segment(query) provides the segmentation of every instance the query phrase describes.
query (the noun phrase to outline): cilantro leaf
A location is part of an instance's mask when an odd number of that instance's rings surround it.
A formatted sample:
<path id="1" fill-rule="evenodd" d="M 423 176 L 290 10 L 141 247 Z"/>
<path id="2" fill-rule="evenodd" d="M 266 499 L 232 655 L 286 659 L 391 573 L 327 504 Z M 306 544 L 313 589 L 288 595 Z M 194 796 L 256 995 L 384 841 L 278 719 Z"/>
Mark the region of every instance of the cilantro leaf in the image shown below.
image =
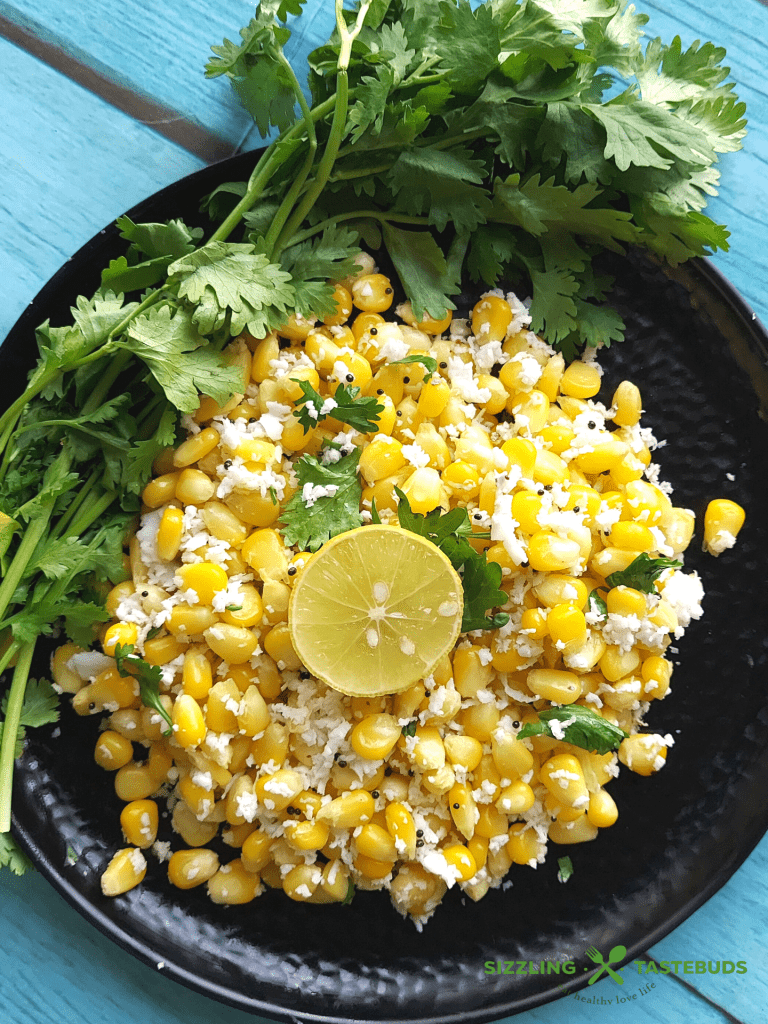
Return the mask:
<path id="1" fill-rule="evenodd" d="M 566 705 L 539 712 L 538 721 L 525 724 L 518 734 L 518 739 L 541 735 L 557 739 L 563 736 L 566 742 L 591 752 L 603 755 L 617 749 L 622 741 L 628 734 L 593 711 L 580 705 Z M 559 727 L 555 733 L 551 725 L 553 721 L 559 722 Z"/>
<path id="2" fill-rule="evenodd" d="M 588 608 L 589 612 L 603 619 L 607 618 L 607 614 L 608 614 L 606 602 L 600 595 L 596 589 L 590 592 L 588 600 Z"/>
<path id="3" fill-rule="evenodd" d="M 486 615 L 487 610 L 505 604 L 509 597 L 500 587 L 502 576 L 501 566 L 487 562 L 485 553 L 479 553 L 470 545 L 469 538 L 484 536 L 473 532 L 466 508 L 459 507 L 444 514 L 438 508 L 423 515 L 412 511 L 407 496 L 399 487 L 394 488 L 399 501 L 397 510 L 400 527 L 430 540 L 443 551 L 461 577 L 464 594 L 464 607 L 461 632 L 469 632 L 474 630 L 499 628 L 507 623 L 509 615 L 503 611 L 491 616 Z"/>
<path id="4" fill-rule="evenodd" d="M 436 319 L 442 319 L 448 311 L 457 308 L 448 295 L 457 294 L 461 291 L 460 281 L 453 273 L 443 253 L 431 233 L 424 231 L 412 231 L 396 227 L 386 222 L 383 229 L 385 244 L 412 306 L 414 314 L 419 320 L 425 312 Z"/>
<path id="5" fill-rule="evenodd" d="M 389 365 L 411 364 L 416 363 L 424 366 L 426 371 L 422 383 L 426 383 L 437 370 L 437 360 L 433 357 L 421 354 L 414 354 L 399 360 L 392 360 Z"/>
<path id="6" fill-rule="evenodd" d="M 172 735 L 172 721 L 170 715 L 161 701 L 159 691 L 159 685 L 162 679 L 162 670 L 160 666 L 151 666 L 143 659 L 134 653 L 135 648 L 133 644 L 127 644 L 123 645 L 118 643 L 115 648 L 114 655 L 118 672 L 121 676 L 134 678 L 138 681 L 140 690 L 140 698 L 143 705 L 158 712 L 167 724 L 168 728 L 162 731 L 164 736 Z"/>
<path id="7" fill-rule="evenodd" d="M 282 530 L 286 543 L 314 552 L 332 537 L 362 525 L 360 506 L 362 490 L 357 471 L 361 450 L 355 447 L 352 452 L 343 456 L 335 463 L 324 464 L 314 456 L 305 455 L 293 465 L 299 480 L 299 490 L 289 500 L 281 516 Z M 315 488 L 322 489 L 325 493 L 312 496 Z"/>
<path id="8" fill-rule="evenodd" d="M 473 230 L 486 220 L 491 210 L 491 203 L 483 184 L 485 169 L 483 163 L 474 157 L 468 149 L 457 147 L 447 150 L 430 147 L 411 146 L 401 152 L 389 172 L 388 181 L 397 198 L 397 206 L 410 215 L 426 213 L 430 224 L 443 232 L 450 222 L 459 230 L 464 229 Z"/>
<path id="9" fill-rule="evenodd" d="M 15 874 L 20 876 L 34 869 L 31 861 L 18 845 L 10 833 L 0 833 L 0 868 L 7 867 Z"/>
<path id="10" fill-rule="evenodd" d="M 358 387 L 338 384 L 333 398 L 323 398 L 308 381 L 295 378 L 290 379 L 299 385 L 303 393 L 296 401 L 293 413 L 302 425 L 305 433 L 314 426 L 329 416 L 347 424 L 363 433 L 368 433 L 375 430 L 380 416 L 384 409 L 374 396 L 359 398 L 360 391 Z"/>
<path id="11" fill-rule="evenodd" d="M 116 226 L 120 231 L 121 237 L 132 243 L 131 249 L 151 260 L 161 257 L 179 258 L 194 250 L 196 243 L 202 238 L 203 232 L 200 228 L 189 228 L 179 219 L 174 219 L 164 223 L 134 223 L 126 214 L 116 220 Z"/>
<path id="12" fill-rule="evenodd" d="M 253 336 L 261 337 L 271 329 L 282 324 L 294 298 L 294 292 L 290 285 L 290 275 L 260 252 L 250 243 L 212 242 L 171 264 L 168 269 L 169 281 L 178 283 L 180 297 L 189 301 L 193 306 L 192 321 L 204 335 L 226 327 L 233 336 L 240 334 L 246 326 Z"/>
<path id="13" fill-rule="evenodd" d="M 242 375 L 238 369 L 225 365 L 220 354 L 207 347 L 191 315 L 184 310 L 178 310 L 173 314 L 168 306 L 154 307 L 134 320 L 128 328 L 126 340 L 117 342 L 118 347 L 126 348 L 145 362 L 172 405 L 182 412 L 191 413 L 198 407 L 201 392 L 222 403 L 242 387 Z"/>
<path id="14" fill-rule="evenodd" d="M 570 856 L 566 856 L 558 858 L 558 870 L 557 877 L 559 882 L 566 883 L 572 876 L 574 871 L 572 862 Z"/>
<path id="15" fill-rule="evenodd" d="M 606 577 L 606 582 L 610 588 L 623 585 L 650 594 L 655 592 L 655 582 L 663 572 L 669 569 L 682 569 L 682 562 L 666 557 L 651 558 L 647 553 L 643 552 L 634 559 L 625 570 L 617 571 Z"/>
<path id="16" fill-rule="evenodd" d="M 401 728 L 401 734 L 405 737 L 412 737 L 416 735 L 416 731 L 418 723 L 415 718 L 406 725 Z"/>
<path id="17" fill-rule="evenodd" d="M 32 728 L 57 722 L 59 718 L 59 697 L 48 680 L 44 679 L 37 680 L 30 678 L 27 682 L 20 720 L 20 725 Z M 7 697 L 4 697 L 0 708 L 4 716 L 7 711 Z"/>

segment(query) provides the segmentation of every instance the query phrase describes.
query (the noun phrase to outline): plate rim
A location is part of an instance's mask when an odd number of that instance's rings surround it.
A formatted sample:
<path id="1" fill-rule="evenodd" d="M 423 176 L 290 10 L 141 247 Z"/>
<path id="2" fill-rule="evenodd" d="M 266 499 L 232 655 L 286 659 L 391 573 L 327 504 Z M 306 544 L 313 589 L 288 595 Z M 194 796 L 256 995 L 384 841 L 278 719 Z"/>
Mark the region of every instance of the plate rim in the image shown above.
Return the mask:
<path id="1" fill-rule="evenodd" d="M 160 973 L 202 995 L 245 1012 L 264 1015 L 293 1024 L 299 1019 L 319 1024 L 349 1024 L 356 1020 L 387 1024 L 484 1024 L 547 1004 L 585 988 L 589 981 L 588 975 L 575 975 L 556 992 L 552 989 L 495 1004 L 492 1009 L 481 1007 L 451 1014 L 389 1017 L 350 1017 L 291 1010 L 288 998 L 283 1005 L 241 993 L 235 993 L 212 979 L 204 980 L 173 961 L 163 960 Z M 129 934 L 75 887 L 42 851 L 13 813 L 12 830 L 21 847 L 49 883 L 76 911 L 105 936 L 156 972 L 161 957 L 152 954 L 145 941 Z M 668 935 L 702 906 L 725 885 L 752 853 L 768 830 L 768 802 L 765 802 L 745 843 L 719 864 L 705 886 L 697 891 L 678 909 L 627 950 L 627 962 Z M 696 280 L 714 290 L 722 303 L 735 313 L 754 344 L 764 353 L 768 352 L 768 331 L 744 297 L 719 268 L 706 258 L 696 257 L 673 269 L 655 259 L 651 259 L 670 279 L 686 285 L 686 280 Z M 73 265 L 88 254 L 91 248 L 119 235 L 114 219 L 83 244 L 45 283 L 8 332 L 6 339 L 20 333 L 33 332 L 42 320 L 40 314 Z M 133 219 L 149 202 L 159 203 L 167 193 L 200 183 L 200 196 L 205 195 L 207 183 L 213 185 L 228 179 L 221 174 L 225 169 L 244 166 L 258 158 L 259 149 L 228 157 L 192 172 L 163 187 L 132 206 L 125 214 Z"/>

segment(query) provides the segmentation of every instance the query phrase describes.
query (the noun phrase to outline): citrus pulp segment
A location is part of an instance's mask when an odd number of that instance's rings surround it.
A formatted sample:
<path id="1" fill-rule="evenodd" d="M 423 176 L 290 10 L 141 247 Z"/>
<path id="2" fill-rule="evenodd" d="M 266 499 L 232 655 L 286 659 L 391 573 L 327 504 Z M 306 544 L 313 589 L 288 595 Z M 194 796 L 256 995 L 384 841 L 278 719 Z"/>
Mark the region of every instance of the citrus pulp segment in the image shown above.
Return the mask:
<path id="1" fill-rule="evenodd" d="M 460 578 L 445 555 L 432 542 L 395 526 L 369 525 L 338 535 L 321 548 L 301 573 L 293 588 L 289 609 L 290 636 L 297 655 L 312 674 L 347 695 L 377 695 L 401 691 L 428 674 L 442 656 L 453 648 L 462 626 L 463 594 Z"/>

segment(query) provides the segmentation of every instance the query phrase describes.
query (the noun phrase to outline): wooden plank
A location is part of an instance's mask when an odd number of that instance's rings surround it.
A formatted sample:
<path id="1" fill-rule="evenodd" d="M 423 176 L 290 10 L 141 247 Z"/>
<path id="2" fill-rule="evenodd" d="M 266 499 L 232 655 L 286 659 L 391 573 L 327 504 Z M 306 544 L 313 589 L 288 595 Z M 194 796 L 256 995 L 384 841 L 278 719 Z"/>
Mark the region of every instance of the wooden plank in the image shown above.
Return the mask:
<path id="1" fill-rule="evenodd" d="M 0 310 L 0 338 L 4 337 L 23 309 L 57 268 L 96 232 L 143 197 L 202 166 L 202 162 L 26 54 L 0 38 L 0 88 L 4 97 L 4 115 L 0 123 L 0 151 L 4 155 L 0 196 L 0 219 L 3 229 L 0 263 L 5 299 Z"/>
<path id="2" fill-rule="evenodd" d="M 120 0 L 92 0 L 87 4 L 62 4 L 52 0 L 0 0 L 0 14 L 40 38 L 55 45 L 101 74 L 142 95 L 172 108 L 188 119 L 199 122 L 236 146 L 252 126 L 252 120 L 240 107 L 223 81 L 205 79 L 204 69 L 212 44 L 219 44 L 225 36 L 237 40 L 239 30 L 252 17 L 252 6 L 239 0 L 221 0 L 214 4 L 201 0 L 164 0 L 163 4 L 125 3 Z"/>

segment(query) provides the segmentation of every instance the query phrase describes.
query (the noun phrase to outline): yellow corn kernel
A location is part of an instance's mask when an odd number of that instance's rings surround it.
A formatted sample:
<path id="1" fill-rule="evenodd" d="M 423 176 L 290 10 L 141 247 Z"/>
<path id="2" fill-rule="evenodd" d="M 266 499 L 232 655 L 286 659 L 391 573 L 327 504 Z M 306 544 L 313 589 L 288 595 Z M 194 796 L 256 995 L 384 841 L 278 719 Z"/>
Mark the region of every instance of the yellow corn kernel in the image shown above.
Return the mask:
<path id="1" fill-rule="evenodd" d="M 113 730 L 106 730 L 100 734 L 96 742 L 94 753 L 94 760 L 102 768 L 109 771 L 118 770 L 131 761 L 133 757 L 133 746 L 130 740 Z"/>
<path id="2" fill-rule="evenodd" d="M 334 287 L 332 299 L 335 305 L 335 312 L 324 317 L 323 322 L 326 326 L 336 326 L 345 323 L 351 314 L 352 310 L 352 297 L 348 289 L 342 285 L 337 283 Z"/>
<path id="3" fill-rule="evenodd" d="M 587 806 L 589 796 L 581 764 L 576 756 L 569 754 L 555 754 L 543 763 L 539 771 L 539 778 L 556 800 L 570 807 L 581 809 Z"/>
<path id="4" fill-rule="evenodd" d="M 550 406 L 549 399 L 541 392 L 535 389 L 522 396 L 513 396 L 508 403 L 507 408 L 514 417 L 519 429 L 524 430 L 530 435 L 537 435 L 546 424 Z"/>
<path id="5" fill-rule="evenodd" d="M 513 495 L 511 510 L 513 518 L 519 523 L 521 528 L 525 533 L 534 534 L 540 530 L 539 517 L 543 508 L 543 502 L 541 496 L 532 491 L 518 491 Z"/>
<path id="6" fill-rule="evenodd" d="M 209 453 L 219 444 L 220 438 L 219 432 L 214 427 L 207 427 L 195 435 L 182 442 L 176 450 L 173 457 L 173 463 L 175 467 L 180 469 L 190 466 Z"/>
<path id="7" fill-rule="evenodd" d="M 509 393 L 507 389 L 498 378 L 486 373 L 478 373 L 476 376 L 478 388 L 486 390 L 490 392 L 490 397 L 484 401 L 479 403 L 486 412 L 492 415 L 496 415 L 502 412 L 505 408 L 509 400 Z"/>
<path id="8" fill-rule="evenodd" d="M 616 409 L 613 419 L 618 426 L 633 426 L 639 422 L 642 411 L 642 401 L 640 392 L 636 385 L 626 380 L 620 383 L 614 392 L 611 405 Z"/>
<path id="9" fill-rule="evenodd" d="M 147 766 L 131 761 L 118 770 L 115 775 L 115 790 L 118 798 L 127 803 L 136 800 L 144 800 L 158 789 L 157 781 Z"/>
<path id="10" fill-rule="evenodd" d="M 256 383 L 261 383 L 272 376 L 271 362 L 279 358 L 279 342 L 276 334 L 272 333 L 257 343 L 252 357 L 250 374 L 252 380 Z M 304 340 L 312 325 L 307 321 L 302 321 L 300 330 L 295 331 L 298 336 L 294 340 Z M 287 325 L 280 333 L 287 337 L 292 337 L 289 332 L 293 332 L 294 324 Z M 306 324 L 306 330 L 303 329 Z"/>
<path id="11" fill-rule="evenodd" d="M 498 771 L 502 777 L 513 779 L 526 774 L 533 768 L 534 760 L 531 752 L 522 741 L 518 740 L 516 734 L 499 727 L 493 734 L 491 742 L 491 756 Z"/>
<path id="12" fill-rule="evenodd" d="M 164 510 L 159 526 L 157 537 L 157 551 L 160 558 L 165 561 L 172 561 L 178 553 L 183 532 L 183 510 L 173 507 L 169 507 Z"/>
<path id="13" fill-rule="evenodd" d="M 268 707 L 261 693 L 256 685 L 250 685 L 243 694 L 240 705 L 240 709 L 237 715 L 237 723 L 240 733 L 248 737 L 253 737 L 263 732 L 271 720 Z"/>
<path id="14" fill-rule="evenodd" d="M 673 633 L 678 629 L 679 625 L 677 614 L 668 602 L 663 599 L 658 602 L 653 610 L 648 616 L 648 620 L 655 625 L 662 627 L 667 633 Z"/>
<path id="15" fill-rule="evenodd" d="M 623 442 L 609 435 L 605 440 L 597 440 L 589 446 L 590 450 L 586 450 L 576 456 L 573 462 L 580 471 L 589 476 L 595 476 L 602 473 L 609 472 L 619 465 L 629 452 L 628 446 Z"/>
<path id="16" fill-rule="evenodd" d="M 435 373 L 421 388 L 417 405 L 419 414 L 426 418 L 438 417 L 444 410 L 450 396 L 450 385 L 441 377 Z"/>
<path id="17" fill-rule="evenodd" d="M 403 915 L 409 914 L 417 916 L 431 913 L 441 901 L 447 889 L 446 883 L 435 875 L 430 873 L 417 862 L 410 862 L 402 865 L 390 886 L 390 894 L 397 911 Z"/>
<path id="18" fill-rule="evenodd" d="M 456 460 L 448 465 L 442 472 L 441 479 L 448 488 L 450 493 L 458 495 L 461 500 L 468 501 L 476 497 L 480 488 L 480 475 L 475 467 L 471 464 L 462 460 Z"/>
<path id="19" fill-rule="evenodd" d="M 410 860 L 415 857 L 416 847 L 416 828 L 412 813 L 404 803 L 398 801 L 394 801 L 387 804 L 385 811 L 385 820 L 387 829 L 392 839 L 396 855 L 398 851 L 403 858 Z M 358 842 L 358 849 L 362 849 Z"/>
<path id="20" fill-rule="evenodd" d="M 572 672 L 545 668 L 546 669 L 533 669 L 528 672 L 526 678 L 527 685 L 531 692 L 554 703 L 561 704 L 571 704 L 581 696 L 582 691 L 578 676 Z"/>
<path id="21" fill-rule="evenodd" d="M 649 526 L 658 525 L 669 503 L 667 496 L 652 484 L 644 480 L 634 480 L 626 484 L 624 490 L 623 518 L 635 520 Z"/>
<path id="22" fill-rule="evenodd" d="M 512 316 L 512 311 L 508 302 L 499 296 L 487 295 L 477 302 L 473 308 L 471 316 L 471 325 L 473 334 L 481 344 L 504 341 Z"/>
<path id="23" fill-rule="evenodd" d="M 618 752 L 619 760 L 632 771 L 643 776 L 650 776 L 663 767 L 667 754 L 667 747 L 662 737 L 657 734 L 648 734 L 638 733 L 625 738 L 621 743 Z"/>
<path id="24" fill-rule="evenodd" d="M 248 536 L 241 549 L 242 556 L 248 565 L 255 570 L 263 581 L 270 579 L 283 580 L 287 578 L 288 556 L 281 535 L 274 529 L 265 528 L 256 530 Z"/>
<path id="25" fill-rule="evenodd" d="M 673 508 L 662 524 L 661 528 L 668 546 L 672 548 L 673 555 L 677 556 L 686 550 L 690 543 L 693 535 L 695 524 L 695 517 L 689 510 L 677 507 Z"/>
<path id="26" fill-rule="evenodd" d="M 489 742 L 493 733 L 499 723 L 499 713 L 494 703 L 485 703 L 471 706 L 462 710 L 460 720 L 466 734 L 477 739 L 482 743 Z"/>
<path id="27" fill-rule="evenodd" d="M 119 851 L 114 855 L 101 877 L 101 885 L 102 893 L 106 896 L 116 896 L 128 891 L 138 885 L 144 879 L 147 868 L 146 859 L 139 849 L 128 848 Z"/>
<path id="28" fill-rule="evenodd" d="M 97 714 L 106 709 L 114 711 L 120 708 L 127 708 L 138 705 L 139 689 L 137 681 L 131 676 L 121 677 L 115 668 L 108 668 L 97 676 L 93 681 L 80 689 L 72 698 L 72 705 L 77 714 L 82 715 Z"/>
<path id="29" fill-rule="evenodd" d="M 479 835 L 475 835 L 467 841 L 467 848 L 472 855 L 478 871 L 485 867 L 488 855 L 489 843 L 488 838 Z"/>
<path id="30" fill-rule="evenodd" d="M 508 829 L 509 825 L 508 816 L 497 809 L 493 803 L 478 805 L 478 813 L 477 820 L 475 824 L 475 834 L 490 839 L 495 836 L 504 834 Z"/>
<path id="31" fill-rule="evenodd" d="M 467 840 L 472 839 L 478 817 L 478 810 L 470 787 L 462 783 L 455 783 L 448 793 L 448 801 L 452 819 L 456 827 Z"/>
<path id="32" fill-rule="evenodd" d="M 168 863 L 168 879 L 176 887 L 184 890 L 193 888 L 203 884 L 213 877 L 219 869 L 219 859 L 217 854 L 213 851 L 205 849 L 189 849 L 176 851 Z"/>
<path id="33" fill-rule="evenodd" d="M 532 479 L 538 448 L 529 440 L 518 436 L 505 441 L 501 448 L 502 453 L 509 459 L 510 466 L 518 466 L 521 471 L 523 478 Z"/>
<path id="34" fill-rule="evenodd" d="M 205 473 L 199 470 L 187 468 L 180 473 L 176 487 L 176 497 L 185 505 L 189 504 L 199 506 L 211 499 L 215 492 L 215 485 L 213 480 Z"/>
<path id="35" fill-rule="evenodd" d="M 224 828 L 221 834 L 222 841 L 228 846 L 241 850 L 241 860 L 242 858 L 242 847 L 248 837 L 257 830 L 258 826 L 252 823 L 247 822 L 242 825 L 236 826 L 228 826 Z M 249 870 L 245 864 L 246 870 Z"/>
<path id="36" fill-rule="evenodd" d="M 452 310 L 448 310 L 442 318 L 435 318 L 425 311 L 419 321 L 413 311 L 410 301 L 406 301 L 397 307 L 396 312 L 405 323 L 429 335 L 440 335 L 450 326 L 453 316 Z"/>
<path id="37" fill-rule="evenodd" d="M 392 862 L 397 859 L 397 850 L 394 838 L 386 829 L 372 822 L 361 825 L 361 830 L 355 839 L 355 845 L 358 853 L 377 861 Z"/>
<path id="38" fill-rule="evenodd" d="M 574 360 L 565 370 L 560 382 L 560 390 L 563 395 L 583 400 L 594 397 L 600 391 L 601 377 L 600 369 L 597 364 Z"/>
<path id="39" fill-rule="evenodd" d="M 386 878 L 391 874 L 394 867 L 394 861 L 381 861 L 370 858 L 362 854 L 358 853 L 355 858 L 353 864 L 356 871 L 366 879 L 374 880 L 374 881 Z"/>
<path id="40" fill-rule="evenodd" d="M 261 528 L 268 527 L 277 520 L 280 514 L 280 503 L 269 495 L 264 496 L 258 491 L 236 489 L 224 498 L 227 505 L 242 521 L 250 526 Z M 289 495 L 286 489 L 286 500 Z"/>
<path id="41" fill-rule="evenodd" d="M 176 605 L 172 608 L 170 616 L 164 625 L 175 638 L 186 638 L 200 636 L 217 621 L 217 616 L 208 605 L 190 605 Z"/>
<path id="42" fill-rule="evenodd" d="M 236 547 L 242 544 L 247 535 L 247 528 L 224 503 L 217 500 L 209 500 L 200 510 L 200 514 L 209 533 L 218 539 L 223 540 Z"/>
<path id="43" fill-rule="evenodd" d="M 378 437 L 362 449 L 359 462 L 359 471 L 369 486 L 383 478 L 392 475 L 407 465 L 407 461 L 402 452 L 402 443 L 393 437 Z"/>
<path id="44" fill-rule="evenodd" d="M 352 283 L 351 293 L 354 305 L 364 313 L 380 313 L 390 308 L 393 300 L 394 293 L 389 280 L 385 275 L 376 273 L 362 275 L 354 279 Z"/>
<path id="45" fill-rule="evenodd" d="M 560 388 L 560 384 L 564 372 L 565 364 L 563 356 L 558 353 L 549 358 L 536 385 L 537 389 L 543 392 L 549 398 L 550 402 L 554 402 L 558 397 Z"/>
<path id="46" fill-rule="evenodd" d="M 156 477 L 147 484 L 142 493 L 142 501 L 150 509 L 158 508 L 174 499 L 176 486 L 180 472 L 173 472 Z"/>
<path id="47" fill-rule="evenodd" d="M 267 833 L 257 830 L 251 832 L 244 841 L 241 848 L 241 860 L 244 867 L 247 871 L 256 873 L 261 872 L 271 859 L 271 848 L 273 844 L 273 839 Z"/>
<path id="48" fill-rule="evenodd" d="M 587 634 L 587 626 L 584 614 L 573 602 L 564 602 L 550 609 L 546 621 L 547 630 L 552 640 L 556 643 L 567 644 L 573 642 L 579 643 L 585 641 Z"/>
<path id="49" fill-rule="evenodd" d="M 468 848 L 462 844 L 452 844 L 441 849 L 440 851 L 450 867 L 454 869 L 458 881 L 466 882 L 476 874 L 478 869 L 474 857 Z"/>
<path id="50" fill-rule="evenodd" d="M 530 825 L 521 822 L 513 824 L 508 831 L 509 838 L 506 848 L 511 862 L 520 865 L 525 865 L 537 862 L 540 849 L 540 844 L 535 831 Z"/>
<path id="51" fill-rule="evenodd" d="M 411 508 L 413 512 L 424 515 L 441 505 L 441 477 L 437 471 L 429 467 L 422 467 L 415 470 L 402 485 L 402 490 L 408 499 Z"/>
<path id="52" fill-rule="evenodd" d="M 569 448 L 575 436 L 575 432 L 568 426 L 564 424 L 552 424 L 543 428 L 539 435 L 543 441 L 549 445 L 549 449 L 556 454 L 560 455 Z"/>
<path id="53" fill-rule="evenodd" d="M 445 764 L 445 750 L 442 738 L 438 729 L 434 727 L 416 726 L 415 740 L 411 756 L 414 763 L 424 770 L 432 770 L 440 768 Z"/>
<path id="54" fill-rule="evenodd" d="M 538 449 L 533 472 L 533 480 L 545 486 L 556 483 L 565 484 L 569 477 L 569 466 L 555 452 L 544 449 Z"/>
<path id="55" fill-rule="evenodd" d="M 396 718 L 389 714 L 382 713 L 369 715 L 360 721 L 353 729 L 349 737 L 352 748 L 359 756 L 372 760 L 386 759 L 392 751 L 401 735 L 401 729 Z"/>
<path id="56" fill-rule="evenodd" d="M 277 663 L 279 670 L 298 671 L 303 668 L 302 664 L 292 645 L 289 629 L 286 622 L 281 622 L 276 625 L 264 636 L 263 641 L 264 650 Z M 258 643 L 257 639 L 254 635 L 254 646 L 250 653 L 252 654 Z"/>
<path id="57" fill-rule="evenodd" d="M 212 604 L 215 594 L 222 590 L 225 590 L 228 584 L 228 578 L 226 570 L 219 565 L 205 562 L 182 565 L 178 570 L 178 574 L 182 579 L 181 590 L 192 590 L 197 594 L 200 602 L 207 605 Z"/>
<path id="58" fill-rule="evenodd" d="M 610 545 L 626 550 L 632 550 L 638 552 L 648 552 L 655 549 L 658 542 L 649 528 L 638 522 L 620 521 L 612 525 L 610 533 Z"/>
<path id="59" fill-rule="evenodd" d="M 184 749 L 198 746 L 204 739 L 207 731 L 205 719 L 201 708 L 196 699 L 187 693 L 181 693 L 174 703 L 172 711 L 172 719 L 174 727 L 174 737 L 177 743 Z"/>
<path id="60" fill-rule="evenodd" d="M 118 622 L 110 626 L 105 633 L 102 643 L 104 653 L 110 656 L 114 656 L 116 646 L 119 644 L 123 646 L 135 644 L 138 637 L 138 628 L 135 623 L 125 622 Z"/>
<path id="61" fill-rule="evenodd" d="M 258 636 L 249 629 L 220 622 L 204 631 L 205 640 L 210 648 L 223 660 L 233 665 L 239 665 L 249 660 L 258 646 Z"/>
<path id="62" fill-rule="evenodd" d="M 540 640 L 549 635 L 547 623 L 547 617 L 540 608 L 531 608 L 524 611 L 522 616 L 521 625 L 521 629 L 528 635 L 534 639 Z"/>
<path id="63" fill-rule="evenodd" d="M 600 669 L 607 680 L 612 683 L 616 682 L 626 676 L 630 675 L 636 671 L 640 665 L 640 655 L 635 649 L 624 651 L 616 645 L 607 645 L 605 652 L 599 660 Z"/>
<path id="64" fill-rule="evenodd" d="M 447 764 L 439 768 L 426 771 L 422 778 L 422 784 L 427 791 L 439 796 L 449 791 L 455 782 L 455 774 L 452 768 Z"/>
<path id="65" fill-rule="evenodd" d="M 200 820 L 208 817 L 215 804 L 215 789 L 199 785 L 192 781 L 192 776 L 183 776 L 178 782 L 178 790 L 181 797 L 195 816 Z"/>
<path id="66" fill-rule="evenodd" d="M 321 850 L 329 840 L 329 826 L 323 822 L 294 820 L 287 820 L 284 825 L 285 835 L 289 842 L 298 849 L 304 851 Z"/>
<path id="67" fill-rule="evenodd" d="M 528 545 L 528 561 L 534 570 L 540 572 L 559 572 L 572 566 L 580 560 L 580 547 L 576 541 L 566 538 L 547 530 L 539 530 L 531 536 Z"/>
<path id="68" fill-rule="evenodd" d="M 615 823 L 618 818 L 618 809 L 615 802 L 609 793 L 602 788 L 591 794 L 587 811 L 587 816 L 591 824 L 600 828 L 609 827 Z"/>
<path id="69" fill-rule="evenodd" d="M 231 678 L 226 678 L 215 683 L 209 691 L 205 713 L 207 727 L 215 733 L 236 733 L 238 729 L 237 715 L 239 711 L 241 698 L 241 692 L 235 681 Z"/>
<path id="70" fill-rule="evenodd" d="M 549 839 L 558 844 L 567 845 L 592 841 L 597 837 L 598 829 L 589 819 L 586 813 L 582 813 L 579 817 L 572 821 L 564 821 L 558 820 L 551 823 L 548 833 Z"/>
<path id="71" fill-rule="evenodd" d="M 441 471 L 448 466 L 451 460 L 451 451 L 446 442 L 440 435 L 432 423 L 424 422 L 419 425 L 414 441 L 429 457 L 431 467 Z"/>
<path id="72" fill-rule="evenodd" d="M 198 700 L 204 700 L 213 683 L 213 675 L 211 669 L 211 664 L 200 647 L 190 647 L 184 654 L 184 662 L 181 668 L 181 683 L 185 694 Z"/>
<path id="73" fill-rule="evenodd" d="M 494 671 L 491 665 L 488 649 L 473 645 L 455 651 L 452 659 L 455 688 L 463 698 L 474 697 L 478 690 L 486 688 L 494 677 Z"/>
<path id="74" fill-rule="evenodd" d="M 293 769 L 283 768 L 270 775 L 263 776 L 254 783 L 254 792 L 260 801 L 269 810 L 283 811 L 291 802 L 304 788 L 303 780 L 300 774 Z"/>
<path id="75" fill-rule="evenodd" d="M 172 814 L 172 826 L 175 832 L 179 834 L 186 845 L 190 847 L 201 847 L 210 842 L 217 833 L 219 826 L 218 822 L 199 821 L 183 801 L 179 800 L 175 805 Z"/>
<path id="76" fill-rule="evenodd" d="M 271 761 L 277 764 L 282 764 L 286 759 L 289 748 L 288 734 L 285 726 L 277 722 L 272 722 L 265 728 L 264 736 L 252 742 L 251 754 L 255 765 L 263 765 Z"/>
<path id="77" fill-rule="evenodd" d="M 740 505 L 728 499 L 713 499 L 707 506 L 704 519 L 704 538 L 703 549 L 712 555 L 717 556 L 734 545 L 735 540 L 745 521 L 745 511 Z"/>
<path id="78" fill-rule="evenodd" d="M 186 649 L 173 636 L 167 635 L 158 637 L 145 641 L 144 650 L 144 660 L 151 665 L 165 665 L 183 654 Z"/>
<path id="79" fill-rule="evenodd" d="M 454 766 L 462 768 L 468 771 L 473 771 L 479 764 L 483 754 L 482 744 L 474 737 L 448 733 L 443 740 L 447 759 Z"/>
<path id="80" fill-rule="evenodd" d="M 253 900 L 260 891 L 260 884 L 258 875 L 246 871 L 241 860 L 237 859 L 223 866 L 209 879 L 207 889 L 209 898 L 216 904 L 229 905 L 237 905 L 247 903 Z"/>
<path id="81" fill-rule="evenodd" d="M 356 790 L 342 794 L 321 807 L 316 814 L 316 820 L 325 821 L 330 825 L 337 828 L 354 828 L 369 821 L 375 812 L 375 802 L 370 793 L 364 790 Z"/>
<path id="82" fill-rule="evenodd" d="M 616 614 L 624 616 L 634 615 L 641 619 L 645 616 L 647 608 L 647 600 L 645 594 L 632 588 L 621 585 L 609 590 L 605 598 L 607 610 L 611 614 Z"/>
<path id="83" fill-rule="evenodd" d="M 535 796 L 531 786 L 519 779 L 503 789 L 495 804 L 497 809 L 508 815 L 523 814 L 532 807 L 535 801 Z"/>
<path id="84" fill-rule="evenodd" d="M 112 617 L 116 617 L 118 607 L 123 601 L 131 596 L 136 592 L 136 588 L 132 580 L 126 580 L 111 589 L 105 601 L 105 607 L 107 611 Z M 69 652 L 66 657 L 62 656 L 64 663 L 75 653 L 81 649 L 68 644 L 56 649 L 56 654 L 65 649 Z"/>
<path id="85" fill-rule="evenodd" d="M 659 656 L 651 656 L 642 663 L 641 675 L 644 682 L 643 695 L 646 699 L 662 699 L 669 690 L 673 667 L 672 663 Z"/>
<path id="86" fill-rule="evenodd" d="M 127 842 L 134 846 L 144 849 L 151 847 L 156 840 L 159 820 L 158 806 L 155 801 L 145 799 L 132 801 L 121 810 L 120 821 L 123 834 Z"/>

